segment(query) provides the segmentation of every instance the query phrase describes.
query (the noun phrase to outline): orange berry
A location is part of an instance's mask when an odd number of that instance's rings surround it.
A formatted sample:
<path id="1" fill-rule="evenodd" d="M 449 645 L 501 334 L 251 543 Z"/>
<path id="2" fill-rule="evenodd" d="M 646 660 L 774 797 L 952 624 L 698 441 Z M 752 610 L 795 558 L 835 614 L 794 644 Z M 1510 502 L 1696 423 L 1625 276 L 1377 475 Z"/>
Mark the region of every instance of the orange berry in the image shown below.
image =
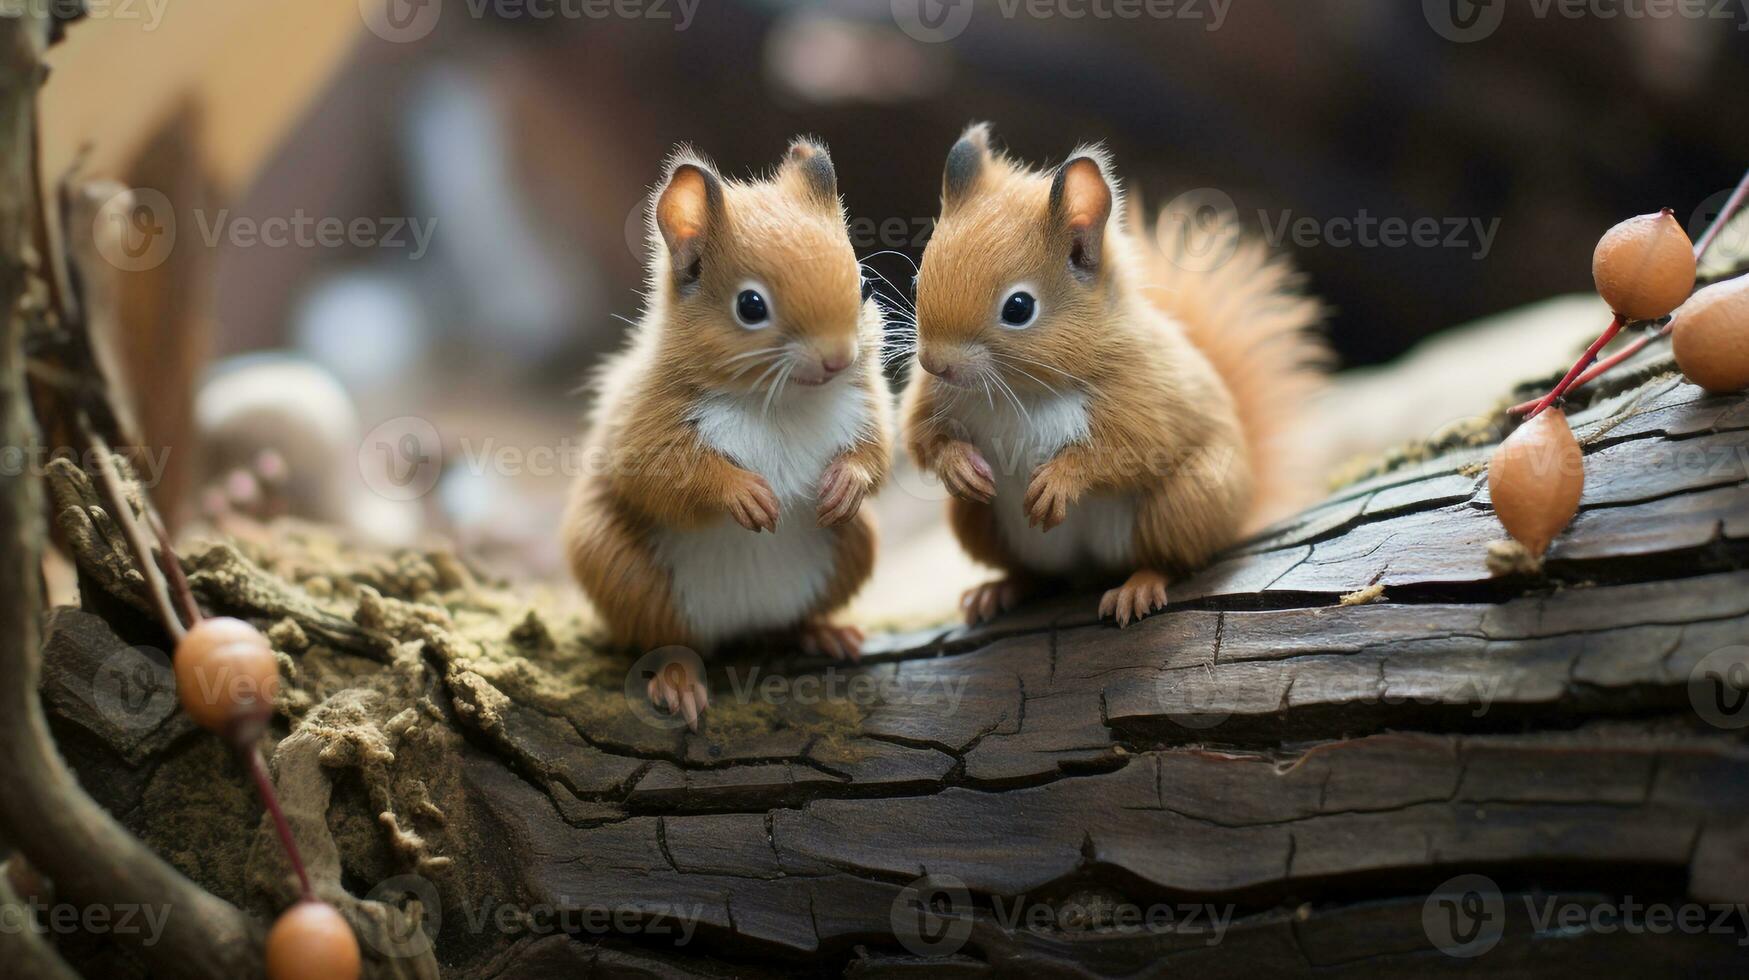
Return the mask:
<path id="1" fill-rule="evenodd" d="M 1600 239 L 1594 252 L 1593 271 L 1596 289 L 1613 311 L 1631 320 L 1657 319 L 1671 312 L 1687 298 L 1693 289 L 1696 263 L 1691 240 L 1668 208 L 1660 212 L 1628 218 L 1611 228 Z"/>
<path id="2" fill-rule="evenodd" d="M 249 718 L 263 718 L 270 714 L 279 683 L 277 660 L 265 636 L 248 624 L 236 619 L 214 618 L 197 623 L 178 644 L 173 663 L 179 699 L 184 709 L 199 725 L 221 734 L 228 734 L 237 721 Z"/>
<path id="3" fill-rule="evenodd" d="M 1706 287 L 1698 292 L 1678 309 L 1672 323 L 1673 352 L 1679 367 L 1687 378 L 1710 392 L 1721 394 L 1749 388 L 1749 277 L 1739 277 Z"/>
<path id="4" fill-rule="evenodd" d="M 304 899 L 281 914 L 270 930 L 265 945 L 266 970 L 269 980 L 357 980 L 360 973 L 360 953 L 357 941 L 349 925 L 337 910 L 324 902 Z"/>
<path id="5" fill-rule="evenodd" d="M 1513 539 L 1523 545 L 1533 556 L 1540 557 L 1552 541 L 1575 517 L 1584 485 L 1582 453 L 1563 412 L 1551 407 L 1523 424 L 1495 450 L 1488 469 L 1489 492 L 1495 513 Z"/>

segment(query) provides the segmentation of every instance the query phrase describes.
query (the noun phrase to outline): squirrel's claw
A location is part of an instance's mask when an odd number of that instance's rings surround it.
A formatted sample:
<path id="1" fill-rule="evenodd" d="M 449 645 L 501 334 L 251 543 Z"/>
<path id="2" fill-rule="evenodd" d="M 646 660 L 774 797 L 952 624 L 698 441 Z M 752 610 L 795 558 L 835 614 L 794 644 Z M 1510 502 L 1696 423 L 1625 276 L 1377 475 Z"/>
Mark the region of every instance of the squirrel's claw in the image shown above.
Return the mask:
<path id="1" fill-rule="evenodd" d="M 866 496 L 869 482 L 858 466 L 845 460 L 839 460 L 828 468 L 821 482 L 817 517 L 819 526 L 826 527 L 841 525 L 852 519 L 860 508 Z"/>
<path id="2" fill-rule="evenodd" d="M 978 503 L 987 503 L 994 498 L 996 491 L 993 472 L 987 461 L 977 449 L 969 444 L 961 444 L 957 450 L 951 451 L 941 461 L 939 474 L 945 487 L 956 497 Z"/>
<path id="3" fill-rule="evenodd" d="M 748 473 L 739 486 L 733 488 L 729 491 L 727 504 L 730 515 L 743 527 L 756 533 L 760 531 L 775 531 L 781 510 L 778 500 L 764 479 L 755 474 Z"/>
<path id="4" fill-rule="evenodd" d="M 1143 569 L 1136 572 L 1122 585 L 1106 592 L 1100 601 L 1099 614 L 1101 619 L 1114 618 L 1120 629 L 1166 607 L 1168 581 L 1164 573 Z"/>

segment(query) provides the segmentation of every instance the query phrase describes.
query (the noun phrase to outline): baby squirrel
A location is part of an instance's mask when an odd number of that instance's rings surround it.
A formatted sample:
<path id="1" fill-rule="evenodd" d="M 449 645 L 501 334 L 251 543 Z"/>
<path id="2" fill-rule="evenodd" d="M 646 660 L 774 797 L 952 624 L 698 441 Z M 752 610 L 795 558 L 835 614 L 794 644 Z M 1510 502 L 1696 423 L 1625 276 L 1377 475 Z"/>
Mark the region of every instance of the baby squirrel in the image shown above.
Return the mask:
<path id="1" fill-rule="evenodd" d="M 860 504 L 886 477 L 891 456 L 890 395 L 878 364 L 882 319 L 853 251 L 830 156 L 821 143 L 799 137 L 771 177 L 743 182 L 723 178 L 708 161 L 683 147 L 671 156 L 650 213 L 650 264 L 643 311 L 626 349 L 607 362 L 593 380 L 595 399 L 584 444 L 593 465 L 572 488 L 563 532 L 574 575 L 605 620 L 613 643 L 647 650 L 674 644 L 706 652 L 730 640 L 760 637 L 797 641 L 805 651 L 857 659 L 864 634 L 826 618 L 848 601 L 872 572 L 877 531 Z M 698 672 L 679 657 L 649 682 L 651 700 L 685 716 L 693 730 L 709 699 Z"/>
<path id="2" fill-rule="evenodd" d="M 1102 149 L 1082 146 L 1055 170 L 1035 171 L 992 151 L 986 124 L 970 127 L 947 155 L 941 214 L 921 261 L 916 290 L 918 362 L 902 404 L 907 448 L 919 465 L 937 473 L 950 493 L 950 523 L 967 553 L 1006 576 L 967 592 L 961 606 L 970 624 L 990 618 L 1052 579 L 1104 585 L 1128 575 L 1100 601 L 1099 614 L 1124 625 L 1165 607 L 1169 581 L 1205 564 L 1219 550 L 1293 505 L 1307 483 L 1295 473 L 1286 436 L 1323 375 L 1324 345 L 1311 329 L 1322 316 L 1319 304 L 1299 293 L 1299 276 L 1228 222 L 1166 222 L 1149 243 L 1124 226 L 1121 191 Z"/>

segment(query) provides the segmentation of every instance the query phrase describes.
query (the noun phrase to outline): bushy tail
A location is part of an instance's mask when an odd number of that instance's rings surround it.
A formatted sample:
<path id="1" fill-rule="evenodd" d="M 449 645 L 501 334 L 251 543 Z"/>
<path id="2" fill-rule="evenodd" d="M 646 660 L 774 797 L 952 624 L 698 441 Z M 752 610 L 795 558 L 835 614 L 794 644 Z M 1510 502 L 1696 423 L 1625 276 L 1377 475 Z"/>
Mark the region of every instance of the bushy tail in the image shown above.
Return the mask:
<path id="1" fill-rule="evenodd" d="M 1210 360 L 1233 394 L 1255 472 L 1256 493 L 1245 533 L 1254 531 L 1316 500 L 1322 486 L 1300 438 L 1312 415 L 1310 402 L 1325 385 L 1332 357 L 1319 328 L 1324 312 L 1323 304 L 1303 293 L 1303 276 L 1284 258 L 1274 255 L 1264 241 L 1245 235 L 1230 216 L 1208 220 L 1206 212 L 1192 214 L 1168 208 L 1151 229 L 1142 220 L 1132 223 L 1148 240 L 1149 297 L 1182 325 L 1187 336 Z"/>

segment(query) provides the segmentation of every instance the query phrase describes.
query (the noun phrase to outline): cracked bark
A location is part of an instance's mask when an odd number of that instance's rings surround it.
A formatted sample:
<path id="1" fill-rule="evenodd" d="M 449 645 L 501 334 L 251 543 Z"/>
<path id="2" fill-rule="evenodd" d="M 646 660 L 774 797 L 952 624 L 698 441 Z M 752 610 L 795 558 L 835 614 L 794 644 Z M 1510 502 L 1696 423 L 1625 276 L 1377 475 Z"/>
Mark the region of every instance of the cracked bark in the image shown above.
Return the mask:
<path id="1" fill-rule="evenodd" d="M 778 726 L 752 733 L 652 731 L 627 711 L 581 716 L 509 697 L 469 670 L 466 656 L 427 648 L 422 667 L 438 697 L 428 716 L 464 735 L 454 771 L 466 802 L 447 819 L 467 829 L 435 940 L 447 976 L 521 978 L 578 970 L 716 976 L 1039 971 L 1066 975 L 1320 973 L 1393 976 L 1461 965 L 1435 949 L 1423 920 L 1430 893 L 1457 874 L 1488 875 L 1507 908 L 1505 935 L 1480 963 L 1510 972 L 1739 971 L 1749 962 L 1737 935 L 1693 935 L 1535 929 L 1526 909 L 1546 901 L 1737 902 L 1749 899 L 1749 751 L 1740 728 L 1708 725 L 1693 700 L 1709 693 L 1696 670 L 1707 656 L 1749 643 L 1749 399 L 1712 397 L 1663 377 L 1574 413 L 1588 459 L 1583 509 L 1537 578 L 1490 578 L 1483 549 L 1500 534 L 1475 464 L 1488 448 L 1464 449 L 1348 487 L 1176 587 L 1170 611 L 1123 631 L 1094 622 L 1095 596 L 1055 597 L 984 626 L 877 638 L 854 676 L 903 681 L 909 693 L 965 684 L 957 707 L 899 697 L 868 705 L 847 735 Z M 162 734 L 127 741 L 76 711 L 76 676 L 56 671 L 53 644 L 45 697 L 79 756 L 81 776 L 111 788 L 107 803 L 124 814 L 149 810 L 130 770 L 183 744 Z M 683 946 L 660 934 L 469 927 L 466 905 L 490 895 L 515 905 L 634 909 L 646 925 L 675 909 L 695 911 L 699 930 Z M 921 958 L 894 937 L 893 911 L 923 872 L 962 884 L 970 900 L 968 940 L 947 958 Z M 1059 913 L 1091 897 L 1109 904 L 1231 906 L 1235 918 L 1217 943 L 1206 930 L 1125 930 L 1095 918 L 1024 929 L 1004 921 L 1017 900 Z M 298 612 L 295 600 L 266 591 L 234 612 L 270 619 Z M 373 627 L 307 614 L 337 642 L 364 643 Z M 792 677 L 826 668 L 793 658 L 765 666 Z M 1382 601 L 1343 607 L 1340 597 L 1378 583 Z M 356 651 L 389 665 L 385 643 Z"/>

